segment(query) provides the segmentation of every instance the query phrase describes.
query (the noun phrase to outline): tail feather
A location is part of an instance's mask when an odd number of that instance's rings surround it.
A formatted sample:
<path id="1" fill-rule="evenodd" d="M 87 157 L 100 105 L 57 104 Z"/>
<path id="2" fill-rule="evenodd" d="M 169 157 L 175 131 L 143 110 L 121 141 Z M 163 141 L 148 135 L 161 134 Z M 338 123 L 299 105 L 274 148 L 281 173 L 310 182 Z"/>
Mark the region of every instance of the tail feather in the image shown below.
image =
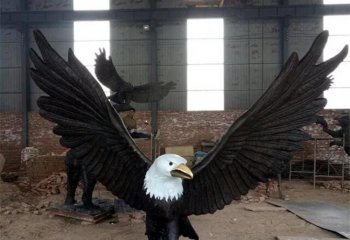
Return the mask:
<path id="1" fill-rule="evenodd" d="M 181 236 L 187 237 L 191 239 L 198 240 L 199 238 L 199 237 L 191 224 L 187 216 L 183 217 L 180 217 L 179 220 L 179 232 Z"/>

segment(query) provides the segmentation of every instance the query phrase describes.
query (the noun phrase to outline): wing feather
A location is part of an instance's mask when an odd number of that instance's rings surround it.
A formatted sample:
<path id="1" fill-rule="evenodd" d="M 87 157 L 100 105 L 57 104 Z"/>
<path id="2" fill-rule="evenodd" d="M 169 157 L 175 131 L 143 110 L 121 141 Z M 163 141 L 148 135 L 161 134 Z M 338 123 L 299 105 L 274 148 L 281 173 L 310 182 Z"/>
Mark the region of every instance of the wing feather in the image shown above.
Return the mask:
<path id="1" fill-rule="evenodd" d="M 211 174 L 208 174 L 208 180 L 209 180 L 207 184 L 209 185 L 209 190 L 210 194 L 209 203 L 210 203 L 209 207 L 209 211 L 210 213 L 214 213 L 217 209 L 216 200 L 215 191 L 214 180 Z M 201 188 L 198 186 L 197 185 L 198 189 L 197 191 L 201 191 Z M 199 214 L 197 211 L 197 215 Z M 198 203 L 199 202 L 195 203 L 198 204 Z M 199 199 L 199 196 L 198 197 Z"/>
<path id="2" fill-rule="evenodd" d="M 199 212 L 201 212 L 205 211 L 205 212 L 209 211 L 209 201 L 208 203 L 209 198 L 209 194 L 207 182 L 208 182 L 206 178 L 208 176 L 204 175 L 200 175 L 202 176 L 199 176 L 199 181 L 201 186 L 204 186 L 205 191 L 206 195 L 206 197 L 202 198 L 201 201 L 203 201 L 203 204 L 199 204 L 200 208 L 201 207 Z M 201 195 L 199 194 L 198 194 L 199 196 Z"/>
<path id="3" fill-rule="evenodd" d="M 217 173 L 218 172 L 218 168 L 216 167 L 208 169 L 211 171 L 211 182 L 213 187 L 214 193 L 213 198 L 214 196 L 215 201 L 215 205 L 217 209 L 222 209 L 225 204 L 224 203 L 223 196 L 221 191 L 220 186 L 218 182 L 218 177 L 219 177 Z"/>
<path id="4" fill-rule="evenodd" d="M 119 115 L 112 107 L 99 84 L 88 71 L 74 55 L 71 49 L 68 53 L 68 61 L 64 60 L 50 45 L 40 31 L 34 30 L 34 36 L 41 53 L 42 58 L 32 49 L 30 55 L 35 68 L 31 71 L 34 82 L 49 96 L 40 97 L 38 101 L 41 116 L 57 124 L 54 128 L 54 133 L 61 136 L 60 141 L 61 145 L 70 149 L 67 155 L 67 159 L 74 159 L 81 162 L 86 170 L 116 195 L 124 200 L 131 206 L 141 209 L 145 209 L 144 201 L 145 193 L 140 188 L 143 184 L 145 174 L 151 163 L 141 152 L 130 137 Z"/>
<path id="5" fill-rule="evenodd" d="M 129 91 L 133 89 L 133 86 L 129 83 L 123 80 L 121 76 L 118 73 L 110 56 L 108 60 L 106 58 L 106 53 L 104 49 L 102 51 L 101 49 L 99 54 L 96 54 L 96 58 L 95 73 L 98 79 L 104 86 L 108 87 L 111 91 L 115 92 L 122 91 Z"/>
<path id="6" fill-rule="evenodd" d="M 195 203 L 201 205 L 194 208 L 192 203 L 184 206 L 184 215 L 212 213 L 230 203 L 233 199 L 237 199 L 252 189 L 256 187 L 259 181 L 266 181 L 270 174 L 280 172 L 291 158 L 293 153 L 302 148 L 303 144 L 310 137 L 301 128 L 316 121 L 316 114 L 324 108 L 327 101 L 319 96 L 330 86 L 331 82 L 329 75 L 347 55 L 347 47 L 334 57 L 320 64 L 316 64 L 322 53 L 328 37 L 328 32 L 324 31 L 317 37 L 307 54 L 300 61 L 296 53 L 292 54 L 277 77 L 258 101 L 233 124 L 222 138 L 200 163 L 193 166 L 194 180 L 185 182 L 184 202 L 189 204 L 191 197 L 202 200 Z M 202 179 L 208 179 L 203 183 Z"/>
<path id="7" fill-rule="evenodd" d="M 230 164 L 232 165 L 228 165 L 228 169 L 230 170 L 231 175 L 234 180 L 234 184 L 235 183 L 238 190 L 240 191 L 238 193 L 240 197 L 240 195 L 244 195 L 249 192 L 248 191 L 249 189 L 243 181 L 240 176 L 236 166 L 235 164 Z"/>
<path id="8" fill-rule="evenodd" d="M 168 82 L 164 84 L 163 82 L 151 82 L 153 83 L 149 83 L 137 86 L 134 86 L 133 90 L 126 93 L 128 95 L 128 99 L 138 103 L 151 102 L 155 102 L 159 101 L 165 97 L 170 91 L 170 90 L 174 89 L 176 84 L 173 82 Z"/>

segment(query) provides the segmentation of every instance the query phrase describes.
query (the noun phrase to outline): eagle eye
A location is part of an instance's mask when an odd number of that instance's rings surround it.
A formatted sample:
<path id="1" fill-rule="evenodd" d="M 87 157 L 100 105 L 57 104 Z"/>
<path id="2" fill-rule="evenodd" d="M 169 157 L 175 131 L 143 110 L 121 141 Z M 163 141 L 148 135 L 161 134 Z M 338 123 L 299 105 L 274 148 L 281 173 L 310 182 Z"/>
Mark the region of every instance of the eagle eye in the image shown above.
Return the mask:
<path id="1" fill-rule="evenodd" d="M 169 162 L 169 165 L 172 166 L 173 164 L 173 162 Z"/>

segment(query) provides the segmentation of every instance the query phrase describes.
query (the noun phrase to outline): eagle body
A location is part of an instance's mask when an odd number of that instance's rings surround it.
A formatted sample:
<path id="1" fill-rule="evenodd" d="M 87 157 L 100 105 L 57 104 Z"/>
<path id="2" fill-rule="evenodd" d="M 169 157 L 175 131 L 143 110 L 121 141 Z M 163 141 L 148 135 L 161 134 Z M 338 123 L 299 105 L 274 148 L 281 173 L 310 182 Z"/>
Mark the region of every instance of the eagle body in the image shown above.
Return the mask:
<path id="1" fill-rule="evenodd" d="M 149 239 L 170 240 L 177 239 L 181 235 L 186 236 L 192 239 L 198 239 L 198 236 L 190 223 L 189 219 L 185 216 L 181 215 L 183 206 L 183 188 L 182 177 L 186 177 L 182 171 L 177 171 L 179 177 L 174 177 L 172 171 L 180 166 L 186 171 L 190 170 L 183 164 L 187 163 L 186 159 L 174 154 L 164 154 L 156 159 L 147 172 L 144 181 L 144 189 L 146 193 L 146 198 L 149 198 L 150 205 L 146 213 L 146 233 Z"/>
<path id="2" fill-rule="evenodd" d="M 318 35 L 307 54 L 301 59 L 293 52 L 282 68 L 280 73 L 256 103 L 234 122 L 207 155 L 199 162 L 190 167 L 185 166 L 186 160 L 176 155 L 163 155 L 152 161 L 145 156 L 135 144 L 118 113 L 104 93 L 100 85 L 97 81 L 75 56 L 72 50 L 68 50 L 68 61 L 64 60 L 51 46 L 39 30 L 34 30 L 34 36 L 41 53 L 41 58 L 32 48 L 30 56 L 34 66 L 31 70 L 31 75 L 34 81 L 47 95 L 39 98 L 37 102 L 42 117 L 56 124 L 52 132 L 60 136 L 60 144 L 69 149 L 67 156 L 80 162 L 88 174 L 103 184 L 109 190 L 132 207 L 146 212 L 146 233 L 149 239 L 162 240 L 177 240 L 181 235 L 194 239 L 199 239 L 187 216 L 214 213 L 257 186 L 259 182 L 267 182 L 270 172 L 280 172 L 291 159 L 294 152 L 302 149 L 304 142 L 311 137 L 301 129 L 315 122 L 317 115 L 326 105 L 326 99 L 320 97 L 331 84 L 330 74 L 346 57 L 348 50 L 347 46 L 332 58 L 324 62 L 318 62 L 328 38 L 328 32 L 324 31 Z M 114 86 L 116 93 L 121 90 L 128 91 L 131 85 L 121 80 L 113 81 L 117 77 L 112 61 L 97 68 L 101 78 Z M 149 92 L 145 94 L 136 94 L 146 98 L 140 99 L 135 97 L 134 102 L 150 101 Z M 166 94 L 168 87 L 149 85 L 150 88 L 159 88 Z M 144 87 L 140 86 L 137 91 L 142 92 Z M 104 53 L 100 59 L 105 60 Z M 164 94 L 150 94 L 160 96 Z"/>
<path id="3" fill-rule="evenodd" d="M 152 204 L 146 212 L 146 234 L 150 240 L 177 240 L 181 235 L 185 237 L 189 237 L 191 239 L 199 239 L 197 234 L 193 228 L 187 216 L 181 215 L 182 199 L 180 198 L 177 200 L 169 201 L 156 199 L 152 198 Z"/>

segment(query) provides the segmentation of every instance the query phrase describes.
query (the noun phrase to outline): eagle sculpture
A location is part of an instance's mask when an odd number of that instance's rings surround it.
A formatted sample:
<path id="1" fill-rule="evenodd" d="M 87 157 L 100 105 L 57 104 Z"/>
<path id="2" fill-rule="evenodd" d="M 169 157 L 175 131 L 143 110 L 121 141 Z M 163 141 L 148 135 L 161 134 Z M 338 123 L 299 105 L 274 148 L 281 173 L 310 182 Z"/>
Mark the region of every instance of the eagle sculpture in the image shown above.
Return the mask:
<path id="1" fill-rule="evenodd" d="M 105 50 L 100 49 L 100 53 L 96 55 L 95 73 L 98 79 L 102 84 L 110 89 L 114 93 L 108 98 L 113 101 L 113 105 L 118 112 L 129 110 L 132 108 L 130 104 L 131 101 L 138 103 L 157 102 L 164 98 L 168 94 L 171 89 L 174 89 L 176 84 L 173 82 L 169 82 L 164 84 L 163 82 L 153 82 L 137 86 L 135 86 L 128 82 L 124 81 L 117 71 L 110 56 L 107 61 Z"/>
<path id="2" fill-rule="evenodd" d="M 152 162 L 138 149 L 125 127 L 120 116 L 112 106 L 98 83 L 74 55 L 73 51 L 69 49 L 67 62 L 57 54 L 39 31 L 35 29 L 34 34 L 42 58 L 32 49 L 30 55 L 35 68 L 31 70 L 32 77 L 36 83 L 48 96 L 41 96 L 38 101 L 41 116 L 57 124 L 53 129 L 54 133 L 61 136 L 60 143 L 69 149 L 68 155 L 82 163 L 88 172 L 94 176 L 113 193 L 132 207 L 146 212 L 146 233 L 149 239 L 176 240 L 180 235 L 194 239 L 199 239 L 187 216 L 214 213 L 257 186 L 258 182 L 266 182 L 268 174 L 272 171 L 278 172 L 291 158 L 294 151 L 301 149 L 304 141 L 309 139 L 309 135 L 301 130 L 302 127 L 315 122 L 316 114 L 325 107 L 326 100 L 320 97 L 331 84 L 330 74 L 347 55 L 347 45 L 337 56 L 319 64 L 315 64 L 321 55 L 328 37 L 328 31 L 322 32 L 316 39 L 305 57 L 300 60 L 296 53 L 292 54 L 275 80 L 255 104 L 230 126 L 228 130 L 201 162 L 190 168 L 186 166 L 186 160 L 177 155 L 169 154 L 162 155 Z"/>

